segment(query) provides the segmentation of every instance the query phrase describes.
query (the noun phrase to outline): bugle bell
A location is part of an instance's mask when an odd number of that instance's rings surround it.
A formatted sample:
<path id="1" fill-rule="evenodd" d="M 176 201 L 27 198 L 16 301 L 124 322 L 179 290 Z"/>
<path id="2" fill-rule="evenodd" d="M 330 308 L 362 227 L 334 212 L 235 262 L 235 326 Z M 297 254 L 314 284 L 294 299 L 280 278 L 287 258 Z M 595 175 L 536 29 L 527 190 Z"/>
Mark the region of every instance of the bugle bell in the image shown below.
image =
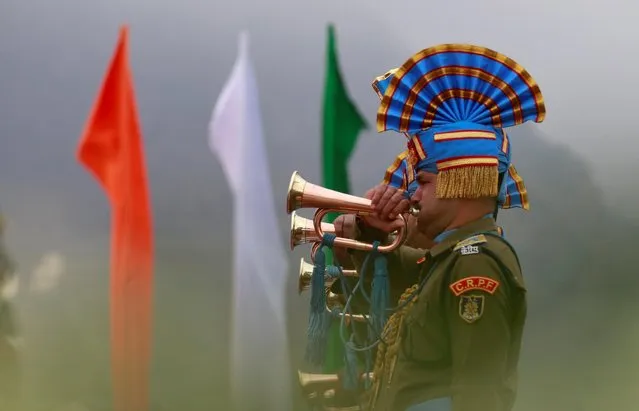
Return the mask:
<path id="1" fill-rule="evenodd" d="M 340 380 L 338 374 L 320 374 L 306 373 L 298 370 L 298 376 L 299 384 L 305 392 L 311 392 L 324 391 L 336 388 L 336 386 Z M 373 373 L 371 372 L 361 374 L 360 379 L 373 379 Z"/>
<path id="2" fill-rule="evenodd" d="M 292 251 L 297 246 L 301 244 L 319 242 L 322 240 L 318 237 L 312 220 L 299 216 L 294 210 L 291 213 L 290 242 L 290 247 Z M 333 224 L 321 222 L 321 226 L 323 233 L 335 233 L 335 229 Z"/>
<path id="3" fill-rule="evenodd" d="M 301 258 L 299 274 L 298 287 L 298 291 L 300 294 L 304 291 L 310 289 L 311 285 L 313 269 L 314 269 L 314 265 L 307 262 L 302 258 Z M 356 270 L 342 270 L 342 274 L 346 277 L 358 277 L 358 274 Z M 331 287 L 337 278 L 329 276 L 325 274 L 325 287 Z"/>
<path id="4" fill-rule="evenodd" d="M 296 170 L 291 177 L 287 194 L 287 213 L 290 214 L 294 211 L 301 208 L 317 208 L 313 221 L 313 225 L 317 238 L 322 239 L 325 233 L 321 225 L 323 217 L 330 212 L 355 213 L 362 215 L 374 213 L 374 209 L 370 200 L 332 190 L 307 182 Z M 404 242 L 407 232 L 407 221 L 400 214 L 397 218 L 402 224 L 391 244 L 378 246 L 378 251 L 383 253 L 392 251 L 398 247 Z M 333 242 L 336 246 L 366 251 L 371 251 L 374 245 L 371 244 L 337 236 Z M 411 208 L 408 212 L 413 215 L 417 215 L 417 209 Z"/>

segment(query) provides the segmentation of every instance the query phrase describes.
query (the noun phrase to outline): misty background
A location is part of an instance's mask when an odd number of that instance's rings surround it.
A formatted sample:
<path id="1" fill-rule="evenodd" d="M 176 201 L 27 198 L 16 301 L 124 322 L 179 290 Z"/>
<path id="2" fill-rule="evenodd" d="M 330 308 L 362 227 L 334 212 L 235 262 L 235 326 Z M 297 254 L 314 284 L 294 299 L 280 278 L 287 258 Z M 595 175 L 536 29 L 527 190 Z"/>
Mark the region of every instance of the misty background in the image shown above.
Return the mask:
<path id="1" fill-rule="evenodd" d="M 375 111 L 379 100 L 370 86 L 372 80 L 425 47 L 446 42 L 468 42 L 487 46 L 514 58 L 536 78 L 546 99 L 547 120 L 540 125 L 526 125 L 510 131 L 515 163 L 530 192 L 531 212 L 505 211 L 498 220 L 520 255 L 529 290 L 529 319 L 525 336 L 517 411 L 639 410 L 639 341 L 636 252 L 639 223 L 637 174 L 636 103 L 639 32 L 639 8 L 628 0 L 532 2 L 498 0 L 443 2 L 397 0 L 394 4 L 361 0 L 308 2 L 289 0 L 184 1 L 147 0 L 0 0 L 0 208 L 7 222 L 6 243 L 18 264 L 20 286 L 14 299 L 24 341 L 25 382 L 24 393 L 28 410 L 87 410 L 110 410 L 108 302 L 109 207 L 102 191 L 75 159 L 76 146 L 114 47 L 120 23 L 130 23 L 131 57 L 150 179 L 156 239 L 155 325 L 152 383 L 153 410 L 223 410 L 228 402 L 228 352 L 232 200 L 220 166 L 207 147 L 206 135 L 212 107 L 235 61 L 239 30 L 249 29 L 251 53 L 258 79 L 270 165 L 280 217 L 282 240 L 288 237 L 289 218 L 283 205 L 291 172 L 298 169 L 308 181 L 320 183 L 320 123 L 327 22 L 336 23 L 340 65 L 351 95 L 370 124 L 368 131 L 361 134 L 350 167 L 354 194 L 360 194 L 376 183 L 405 144 L 402 135 L 375 133 Z M 296 293 L 298 258 L 309 256 L 307 246 L 290 254 L 289 334 L 294 368 L 303 368 L 308 299 Z M 55 272 L 41 285 L 43 266 Z"/>

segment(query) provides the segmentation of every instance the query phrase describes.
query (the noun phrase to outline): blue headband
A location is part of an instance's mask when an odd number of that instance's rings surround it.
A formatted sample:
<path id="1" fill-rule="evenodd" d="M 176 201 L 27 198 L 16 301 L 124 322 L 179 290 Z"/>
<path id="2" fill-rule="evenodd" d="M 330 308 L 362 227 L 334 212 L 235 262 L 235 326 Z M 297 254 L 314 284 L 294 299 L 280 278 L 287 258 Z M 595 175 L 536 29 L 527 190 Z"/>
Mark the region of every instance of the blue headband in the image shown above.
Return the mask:
<path id="1" fill-rule="evenodd" d="M 503 209 L 516 208 L 521 208 L 525 210 L 529 210 L 529 204 L 527 192 L 523 180 L 519 175 L 512 163 L 504 175 L 504 178 L 497 200 L 498 206 Z M 406 190 L 407 196 L 412 197 L 417 189 L 418 185 L 414 171 L 408 162 L 408 151 L 404 151 L 398 155 L 394 162 L 387 168 L 382 184 L 386 184 L 398 189 Z"/>

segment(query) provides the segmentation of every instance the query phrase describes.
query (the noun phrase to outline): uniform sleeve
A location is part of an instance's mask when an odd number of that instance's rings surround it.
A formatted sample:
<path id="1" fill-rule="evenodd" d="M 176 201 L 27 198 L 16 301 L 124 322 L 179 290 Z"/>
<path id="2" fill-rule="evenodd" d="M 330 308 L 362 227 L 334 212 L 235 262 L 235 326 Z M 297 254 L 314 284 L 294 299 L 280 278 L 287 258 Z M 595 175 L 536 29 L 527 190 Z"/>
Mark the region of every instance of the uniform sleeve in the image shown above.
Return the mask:
<path id="1" fill-rule="evenodd" d="M 452 366 L 453 411 L 501 410 L 499 390 L 506 375 L 509 348 L 511 343 L 508 290 L 496 261 L 484 254 L 473 255 L 460 255 L 455 262 L 451 272 L 449 284 L 444 301 L 447 307 L 451 346 Z"/>

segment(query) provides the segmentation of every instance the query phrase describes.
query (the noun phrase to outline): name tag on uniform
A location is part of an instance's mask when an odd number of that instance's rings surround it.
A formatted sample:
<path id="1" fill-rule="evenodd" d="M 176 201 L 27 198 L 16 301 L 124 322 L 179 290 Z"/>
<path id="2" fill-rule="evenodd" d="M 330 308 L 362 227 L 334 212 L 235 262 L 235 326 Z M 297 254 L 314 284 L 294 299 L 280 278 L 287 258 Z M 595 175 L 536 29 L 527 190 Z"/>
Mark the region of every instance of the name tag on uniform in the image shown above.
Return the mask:
<path id="1" fill-rule="evenodd" d="M 462 255 L 469 255 L 478 254 L 479 252 L 479 248 L 478 246 L 468 245 L 460 248 L 459 250 Z"/>

